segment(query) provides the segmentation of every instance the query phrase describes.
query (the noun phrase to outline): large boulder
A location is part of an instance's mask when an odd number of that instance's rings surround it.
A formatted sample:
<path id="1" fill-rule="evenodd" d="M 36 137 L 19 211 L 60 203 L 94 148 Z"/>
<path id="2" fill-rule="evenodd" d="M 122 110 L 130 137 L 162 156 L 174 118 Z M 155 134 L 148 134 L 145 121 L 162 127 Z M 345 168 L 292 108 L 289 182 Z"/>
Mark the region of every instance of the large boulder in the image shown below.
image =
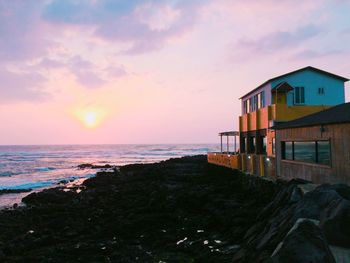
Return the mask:
<path id="1" fill-rule="evenodd" d="M 330 244 L 343 247 L 350 248 L 350 201 L 345 199 L 332 202 L 322 215 L 320 225 L 326 237 Z"/>
<path id="2" fill-rule="evenodd" d="M 284 239 L 279 245 L 271 256 L 273 263 L 335 263 L 335 260 L 330 250 L 326 239 L 319 227 L 315 223 L 313 220 L 305 219 L 299 219 L 288 233 Z"/>

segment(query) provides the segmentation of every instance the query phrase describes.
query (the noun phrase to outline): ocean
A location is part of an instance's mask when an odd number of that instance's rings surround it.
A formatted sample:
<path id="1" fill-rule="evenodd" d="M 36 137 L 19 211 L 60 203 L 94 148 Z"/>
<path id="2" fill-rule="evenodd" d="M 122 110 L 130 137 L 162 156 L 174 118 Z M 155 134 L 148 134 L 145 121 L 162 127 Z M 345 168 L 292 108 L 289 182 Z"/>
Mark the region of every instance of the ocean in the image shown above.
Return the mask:
<path id="1" fill-rule="evenodd" d="M 94 176 L 98 170 L 94 169 L 78 169 L 78 164 L 88 163 L 99 165 L 109 164 L 118 166 L 137 163 L 153 163 L 172 158 L 201 154 L 205 154 L 209 151 L 217 151 L 220 147 L 215 144 L 163 144 L 159 145 L 51 145 L 29 146 L 0 146 L 0 190 L 8 189 L 13 190 L 33 189 L 33 191 L 37 191 L 57 185 L 60 181 L 64 180 L 73 181 Z M 0 194 L 0 207 L 12 206 L 15 203 L 19 203 L 22 198 L 30 193 L 13 193 L 9 194 Z"/>

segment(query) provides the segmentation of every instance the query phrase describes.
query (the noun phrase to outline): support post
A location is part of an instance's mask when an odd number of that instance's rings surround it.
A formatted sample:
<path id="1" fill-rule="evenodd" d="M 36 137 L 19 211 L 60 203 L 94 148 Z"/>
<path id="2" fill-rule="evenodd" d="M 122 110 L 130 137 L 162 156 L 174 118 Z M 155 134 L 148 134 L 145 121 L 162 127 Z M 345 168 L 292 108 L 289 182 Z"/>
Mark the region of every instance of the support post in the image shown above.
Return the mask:
<path id="1" fill-rule="evenodd" d="M 222 135 L 220 135 L 221 149 L 221 154 L 223 152 L 223 148 Z"/>
<path id="2" fill-rule="evenodd" d="M 226 138 L 227 136 L 227 153 L 229 153 L 229 136 L 227 134 Z"/>
<path id="3" fill-rule="evenodd" d="M 237 137 L 235 134 L 234 139 L 234 145 L 235 153 L 237 153 L 237 148 L 236 137 Z"/>

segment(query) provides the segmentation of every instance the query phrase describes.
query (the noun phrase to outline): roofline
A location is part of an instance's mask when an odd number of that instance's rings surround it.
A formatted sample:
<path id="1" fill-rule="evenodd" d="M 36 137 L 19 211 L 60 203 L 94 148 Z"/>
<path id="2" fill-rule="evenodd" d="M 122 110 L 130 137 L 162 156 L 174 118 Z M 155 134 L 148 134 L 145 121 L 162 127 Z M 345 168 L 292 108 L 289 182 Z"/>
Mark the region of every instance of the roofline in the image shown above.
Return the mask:
<path id="1" fill-rule="evenodd" d="M 341 80 L 345 82 L 349 81 L 349 79 L 323 70 L 310 66 L 306 66 L 308 67 L 301 68 L 297 70 L 292 71 L 288 73 L 286 73 L 270 79 L 261 84 L 256 88 L 239 98 L 240 99 L 241 99 L 253 93 L 268 83 L 277 79 L 291 75 L 308 69 L 324 74 Z"/>
<path id="2" fill-rule="evenodd" d="M 345 124 L 350 122 L 348 121 L 339 121 L 335 122 L 328 122 L 312 124 L 299 125 L 284 127 L 280 127 L 276 126 L 272 127 L 272 129 L 277 130 L 293 129 L 295 128 L 312 127 L 317 126 L 328 125 Z"/>

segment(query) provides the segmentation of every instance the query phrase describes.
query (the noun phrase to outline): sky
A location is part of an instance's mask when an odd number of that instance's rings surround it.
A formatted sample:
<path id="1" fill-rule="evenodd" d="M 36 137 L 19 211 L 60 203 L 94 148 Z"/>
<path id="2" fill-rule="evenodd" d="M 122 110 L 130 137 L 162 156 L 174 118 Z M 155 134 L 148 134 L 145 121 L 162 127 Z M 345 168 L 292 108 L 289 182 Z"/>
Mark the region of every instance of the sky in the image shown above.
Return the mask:
<path id="1" fill-rule="evenodd" d="M 0 0 L 0 144 L 61 144 L 198 143 L 218 142 L 218 131 L 238 130 L 238 117 L 240 113 L 240 97 L 269 78 L 306 66 L 313 66 L 350 78 L 350 0 L 305 0 L 297 3 L 293 0 L 61 0 Z M 350 85 L 346 84 L 346 99 L 350 102 Z"/>

